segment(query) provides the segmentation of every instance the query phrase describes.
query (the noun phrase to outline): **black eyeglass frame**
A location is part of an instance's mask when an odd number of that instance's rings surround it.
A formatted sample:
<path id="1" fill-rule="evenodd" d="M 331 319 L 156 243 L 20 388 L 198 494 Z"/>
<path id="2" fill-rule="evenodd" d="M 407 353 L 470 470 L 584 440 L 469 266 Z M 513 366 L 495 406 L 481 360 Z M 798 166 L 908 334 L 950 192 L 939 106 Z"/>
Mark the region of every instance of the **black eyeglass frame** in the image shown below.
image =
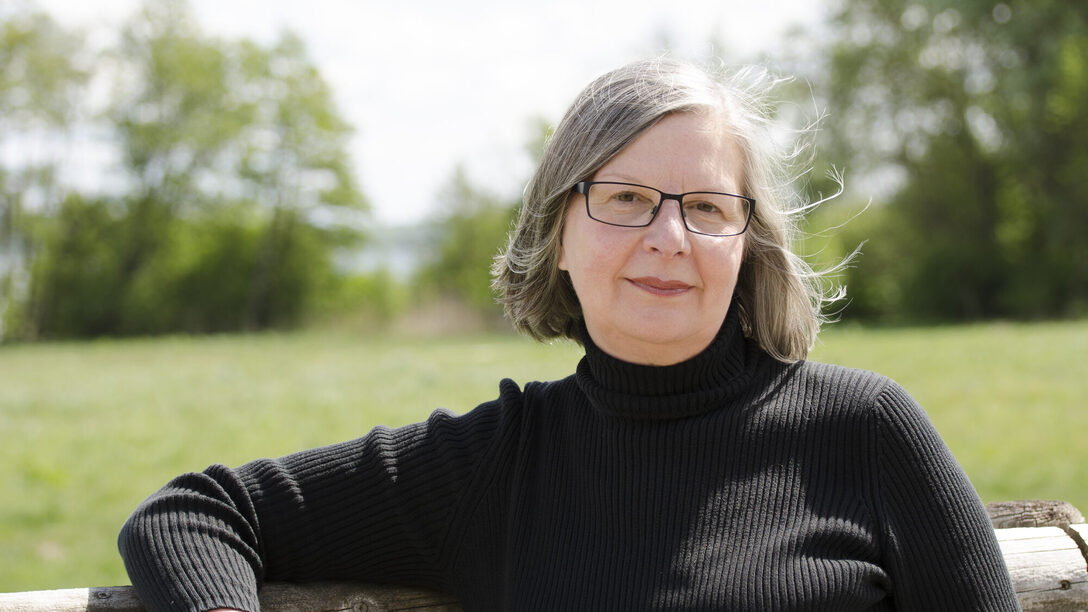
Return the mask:
<path id="1" fill-rule="evenodd" d="M 756 204 L 756 200 L 746 196 L 722 192 L 698 191 L 675 194 L 664 192 L 656 188 L 640 184 L 611 181 L 582 181 L 572 186 L 572 192 L 578 193 L 584 196 L 587 215 L 596 222 L 619 227 L 647 227 L 653 223 L 666 200 L 675 200 L 678 204 L 685 229 L 690 232 L 701 235 L 720 237 L 726 237 L 744 234 L 749 226 Z M 661 195 L 657 205 L 653 210 L 651 217 L 646 223 L 638 225 L 628 225 L 609 222 L 594 217 L 590 209 L 588 193 L 591 187 L 598 184 L 613 185 L 623 185 L 652 190 Z M 741 199 L 749 203 L 744 226 L 739 232 L 727 234 L 717 234 L 702 232 L 692 229 L 688 224 L 687 218 L 683 208 L 683 197 L 695 194 L 708 194 L 728 196 Z"/>

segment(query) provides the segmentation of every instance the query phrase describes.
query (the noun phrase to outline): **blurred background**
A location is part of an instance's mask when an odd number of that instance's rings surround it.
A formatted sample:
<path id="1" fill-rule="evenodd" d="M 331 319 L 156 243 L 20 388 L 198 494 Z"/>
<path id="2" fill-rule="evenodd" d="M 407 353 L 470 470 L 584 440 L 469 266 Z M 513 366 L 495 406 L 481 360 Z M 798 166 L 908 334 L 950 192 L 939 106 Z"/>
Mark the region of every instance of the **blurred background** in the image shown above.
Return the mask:
<path id="1" fill-rule="evenodd" d="M 892 375 L 920 398 L 986 500 L 1058 496 L 1088 510 L 1088 455 L 1066 432 L 1088 425 L 1082 364 L 1088 343 L 1088 4 L 1059 0 L 789 0 L 778 2 L 455 2 L 130 0 L 105 3 L 5 0 L 0 3 L 0 441 L 0 542 L 0 591 L 124 582 L 111 539 L 132 506 L 172 475 L 217 461 L 233 463 L 360 435 L 375 424 L 415 421 L 440 404 L 462 411 L 493 396 L 499 375 L 526 380 L 565 376 L 579 357 L 574 346 L 537 347 L 511 335 L 489 290 L 488 264 L 504 243 L 524 185 L 551 129 L 580 89 L 598 74 L 634 59 L 664 54 L 714 65 L 757 64 L 786 77 L 776 107 L 784 129 L 809 144 L 791 183 L 799 206 L 845 191 L 808 213 L 798 248 L 818 266 L 832 267 L 861 244 L 861 255 L 836 276 L 850 297 L 833 308 L 840 319 L 814 356 Z"/>
<path id="2" fill-rule="evenodd" d="M 807 202 L 835 192 L 829 170 L 844 172 L 848 191 L 810 216 L 811 255 L 829 264 L 864 241 L 864 256 L 839 279 L 852 289 L 844 319 L 886 322 L 1073 317 L 1088 312 L 1088 187 L 1084 181 L 1088 127 L 1085 8 L 1074 3 L 928 2 L 857 0 L 769 3 L 739 12 L 718 2 L 695 3 L 678 12 L 659 5 L 486 3 L 252 3 L 116 2 L 107 12 L 86 3 L 9 1 L 3 10 L 3 80 L 0 84 L 0 333 L 4 341 L 291 328 L 312 323 L 386 324 L 413 309 L 447 310 L 453 324 L 502 325 L 488 289 L 487 264 L 502 243 L 521 192 L 549 130 L 578 90 L 597 74 L 635 58 L 661 54 L 729 65 L 757 63 L 795 79 L 779 91 L 784 124 L 797 128 L 819 120 L 814 159 L 803 159 L 794 187 Z"/>

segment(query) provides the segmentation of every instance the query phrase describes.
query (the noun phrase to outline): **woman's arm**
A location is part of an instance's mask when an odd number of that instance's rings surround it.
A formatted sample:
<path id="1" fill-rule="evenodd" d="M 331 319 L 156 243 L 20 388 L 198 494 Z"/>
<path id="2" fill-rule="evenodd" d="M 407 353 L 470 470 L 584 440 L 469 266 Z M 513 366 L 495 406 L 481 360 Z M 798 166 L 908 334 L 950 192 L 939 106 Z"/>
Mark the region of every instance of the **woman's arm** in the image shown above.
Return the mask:
<path id="1" fill-rule="evenodd" d="M 460 417 L 437 411 L 427 422 L 397 429 L 377 428 L 363 438 L 270 460 L 255 461 L 236 469 L 213 465 L 203 472 L 180 476 L 145 501 L 128 520 L 119 536 L 119 548 L 136 591 L 147 608 L 200 611 L 220 608 L 250 610 L 258 609 L 257 588 L 268 580 L 367 580 L 444 588 L 449 558 L 442 546 L 461 500 L 470 494 L 474 474 L 496 434 L 502 412 L 496 400 Z"/>
<path id="2" fill-rule="evenodd" d="M 242 482 L 233 472 L 222 466 L 211 466 L 205 472 L 182 475 L 173 480 L 142 503 L 123 526 L 118 541 L 121 554 L 130 577 L 143 603 L 150 609 L 206 610 L 224 606 L 253 610 L 258 609 L 256 590 L 264 575 L 257 515 Z"/>
<path id="3" fill-rule="evenodd" d="M 899 385 L 892 384 L 878 397 L 877 454 L 879 458 L 875 484 L 877 510 L 883 525 L 883 544 L 887 569 L 891 574 L 897 610 L 961 609 L 995 611 L 1019 609 L 1011 581 L 987 514 L 968 478 L 923 411 Z"/>

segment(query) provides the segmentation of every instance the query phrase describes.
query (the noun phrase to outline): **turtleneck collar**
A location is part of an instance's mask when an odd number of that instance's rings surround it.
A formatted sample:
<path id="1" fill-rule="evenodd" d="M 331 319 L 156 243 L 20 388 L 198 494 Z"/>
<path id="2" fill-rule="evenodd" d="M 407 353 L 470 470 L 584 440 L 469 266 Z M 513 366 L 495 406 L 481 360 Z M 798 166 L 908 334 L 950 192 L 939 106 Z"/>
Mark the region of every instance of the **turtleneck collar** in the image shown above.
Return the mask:
<path id="1" fill-rule="evenodd" d="M 639 419 L 664 419 L 681 418 L 706 412 L 745 391 L 761 352 L 744 339 L 736 309 L 731 307 L 720 330 L 707 348 L 688 360 L 669 366 L 652 366 L 629 363 L 607 354 L 594 343 L 583 323 L 581 331 L 586 354 L 577 367 L 576 378 L 579 386 L 597 410 L 615 416 Z"/>

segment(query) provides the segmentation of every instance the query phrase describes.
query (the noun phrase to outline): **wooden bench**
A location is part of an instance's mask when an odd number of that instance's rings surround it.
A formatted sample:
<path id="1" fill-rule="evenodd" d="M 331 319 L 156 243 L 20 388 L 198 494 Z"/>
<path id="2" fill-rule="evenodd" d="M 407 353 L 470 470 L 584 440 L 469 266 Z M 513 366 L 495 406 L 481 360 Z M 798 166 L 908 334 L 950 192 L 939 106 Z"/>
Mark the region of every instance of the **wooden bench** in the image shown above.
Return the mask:
<path id="1" fill-rule="evenodd" d="M 453 597 L 440 594 L 396 587 L 331 582 L 301 584 L 279 583 L 267 583 L 259 593 L 262 612 L 388 612 L 399 611 L 444 612 L 460 612 L 461 608 Z M 0 612 L 145 612 L 131 586 L 82 588 L 0 594 Z"/>
<path id="2" fill-rule="evenodd" d="M 1052 501 L 996 502 L 987 508 L 1021 605 L 1025 611 L 1055 610 L 1060 611 L 1088 610 L 1088 526 L 1080 512 L 1068 503 Z M 462 610 L 455 599 L 447 595 L 405 588 L 347 583 L 314 583 L 304 584 L 273 583 L 265 585 L 260 594 L 262 610 L 270 612 L 322 612 L 326 611 L 381 612 L 407 611 L 452 612 Z M 0 612 L 145 612 L 130 586 L 67 589 L 0 594 Z"/>

